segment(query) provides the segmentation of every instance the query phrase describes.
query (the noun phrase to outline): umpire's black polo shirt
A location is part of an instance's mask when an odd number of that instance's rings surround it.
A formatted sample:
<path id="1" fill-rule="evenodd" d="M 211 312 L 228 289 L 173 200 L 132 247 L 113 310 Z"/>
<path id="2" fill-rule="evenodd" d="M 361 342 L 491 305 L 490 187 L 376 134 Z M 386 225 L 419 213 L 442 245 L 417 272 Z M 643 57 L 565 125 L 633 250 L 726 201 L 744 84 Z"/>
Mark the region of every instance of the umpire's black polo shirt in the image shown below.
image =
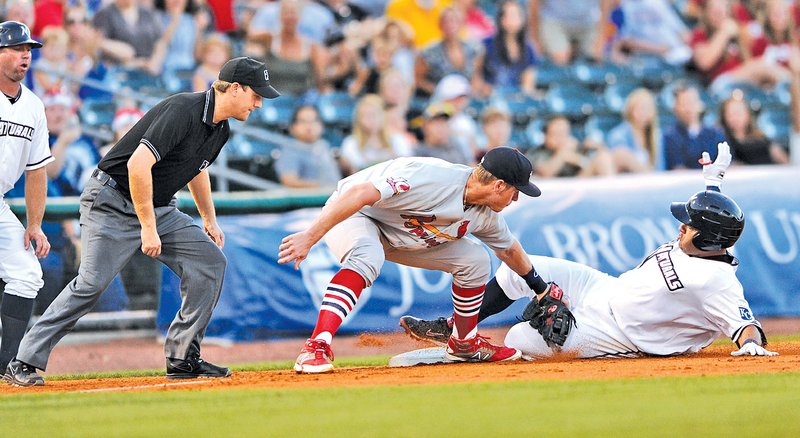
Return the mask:
<path id="1" fill-rule="evenodd" d="M 228 121 L 224 120 L 216 124 L 213 124 L 215 95 L 214 89 L 205 92 L 176 94 L 167 98 L 149 110 L 107 154 L 99 163 L 98 167 L 112 177 L 117 184 L 120 191 L 130 200 L 129 178 L 127 162 L 140 143 L 146 145 L 154 155 L 157 161 L 152 168 L 153 190 L 153 207 L 167 206 L 177 192 L 215 160 L 228 139 L 230 130 Z"/>

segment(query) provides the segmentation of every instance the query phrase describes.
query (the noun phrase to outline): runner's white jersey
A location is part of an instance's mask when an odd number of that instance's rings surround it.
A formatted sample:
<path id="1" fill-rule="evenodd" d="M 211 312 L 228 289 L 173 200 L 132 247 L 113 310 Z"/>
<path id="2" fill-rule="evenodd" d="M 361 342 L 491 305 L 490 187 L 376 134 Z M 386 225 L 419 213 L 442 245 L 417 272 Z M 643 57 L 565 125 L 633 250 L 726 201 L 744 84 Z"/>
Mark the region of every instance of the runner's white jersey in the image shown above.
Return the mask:
<path id="1" fill-rule="evenodd" d="M 430 248 L 472 234 L 496 251 L 509 248 L 515 240 L 503 218 L 486 206 L 470 206 L 465 209 L 464 200 L 465 185 L 472 171 L 471 167 L 452 163 L 434 158 L 407 157 L 391 160 L 377 164 L 354 174 L 339 182 L 337 191 L 340 196 L 346 196 L 346 190 L 354 184 L 370 182 L 381 192 L 381 198 L 374 205 L 361 208 L 360 213 L 374 220 L 389 244 L 395 248 L 407 250 Z"/>
<path id="2" fill-rule="evenodd" d="M 663 245 L 653 252 L 636 268 L 624 273 L 619 277 L 618 290 L 609 296 L 609 305 L 613 316 L 623 333 L 643 352 L 658 355 L 669 355 L 696 352 L 707 346 L 721 333 L 735 341 L 743 328 L 749 325 L 761 326 L 754 318 L 743 293 L 743 288 L 735 275 L 739 262 L 732 257 L 725 261 L 689 256 L 679 248 L 677 240 Z"/>
<path id="3" fill-rule="evenodd" d="M 54 160 L 50 152 L 48 141 L 48 133 L 44 111 L 44 107 L 40 99 L 21 83 L 22 90 L 19 99 L 12 105 L 5 96 L 0 96 L 0 198 L 13 187 L 24 171 L 39 169 Z"/>

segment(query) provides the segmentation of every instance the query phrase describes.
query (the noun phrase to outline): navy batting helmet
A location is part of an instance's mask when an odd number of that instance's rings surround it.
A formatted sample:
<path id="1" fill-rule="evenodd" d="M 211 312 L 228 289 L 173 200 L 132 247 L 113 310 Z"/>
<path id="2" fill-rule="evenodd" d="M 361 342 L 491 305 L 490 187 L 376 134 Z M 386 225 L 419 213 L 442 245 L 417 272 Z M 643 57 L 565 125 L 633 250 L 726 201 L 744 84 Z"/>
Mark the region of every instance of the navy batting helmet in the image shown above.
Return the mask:
<path id="1" fill-rule="evenodd" d="M 15 21 L 7 21 L 0 23 L 0 48 L 29 44 L 34 48 L 38 48 L 43 47 L 41 43 L 32 39 L 29 28 L 23 23 Z"/>
<path id="2" fill-rule="evenodd" d="M 693 245 L 703 251 L 713 251 L 728 248 L 734 245 L 742 233 L 745 224 L 745 220 L 743 212 L 733 199 L 719 192 L 713 191 L 704 191 L 694 194 L 686 203 L 676 202 L 671 204 L 672 215 L 681 222 L 699 231 L 692 241 Z"/>

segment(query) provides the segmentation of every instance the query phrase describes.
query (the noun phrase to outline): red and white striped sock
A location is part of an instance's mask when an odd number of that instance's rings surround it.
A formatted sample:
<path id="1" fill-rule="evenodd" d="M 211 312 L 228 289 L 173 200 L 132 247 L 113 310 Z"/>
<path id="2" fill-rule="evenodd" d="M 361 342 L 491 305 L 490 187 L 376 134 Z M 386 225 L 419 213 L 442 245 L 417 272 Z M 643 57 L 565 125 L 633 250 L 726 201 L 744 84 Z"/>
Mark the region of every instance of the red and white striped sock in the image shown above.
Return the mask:
<path id="1" fill-rule="evenodd" d="M 333 278 L 327 287 L 320 310 L 317 323 L 311 338 L 322 339 L 330 344 L 334 335 L 348 314 L 353 310 L 360 295 L 366 285 L 364 279 L 354 271 L 342 268 Z"/>
<path id="2" fill-rule="evenodd" d="M 455 310 L 454 314 L 453 335 L 456 339 L 469 339 L 477 335 L 477 330 L 478 316 L 484 294 L 485 286 L 481 286 L 476 288 L 463 288 L 453 285 L 452 288 L 452 298 Z"/>

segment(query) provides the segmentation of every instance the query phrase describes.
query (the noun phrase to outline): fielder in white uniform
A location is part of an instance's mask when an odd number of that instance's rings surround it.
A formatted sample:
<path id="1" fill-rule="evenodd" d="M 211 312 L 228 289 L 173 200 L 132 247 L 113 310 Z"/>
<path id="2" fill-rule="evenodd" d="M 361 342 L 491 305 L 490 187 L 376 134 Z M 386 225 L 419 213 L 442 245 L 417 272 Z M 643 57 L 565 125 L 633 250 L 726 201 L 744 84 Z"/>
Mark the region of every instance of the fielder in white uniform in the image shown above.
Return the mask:
<path id="1" fill-rule="evenodd" d="M 559 283 L 577 323 L 561 348 L 548 346 L 538 331 L 527 322 L 520 322 L 510 329 L 505 339 L 506 345 L 519 349 L 529 358 L 547 357 L 559 350 L 581 358 L 604 357 L 666 356 L 697 352 L 710 344 L 721 334 L 730 338 L 740 348 L 731 355 L 777 355 L 764 348 L 767 339 L 744 297 L 743 288 L 735 274 L 739 262 L 726 251 L 738 239 L 744 226 L 744 216 L 733 200 L 719 192 L 722 177 L 730 162 L 730 153 L 727 143 L 720 143 L 717 162 L 711 163 L 705 153 L 703 162 L 707 191 L 699 192 L 686 203 L 672 203 L 673 215 L 682 222 L 678 239 L 663 245 L 654 251 L 636 268 L 614 277 L 587 266 L 565 260 L 529 255 L 544 281 Z M 481 312 L 481 319 L 501 311 L 517 299 L 536 296 L 510 272 L 507 266 L 501 265 L 490 285 L 500 289 L 491 302 L 487 299 Z M 447 320 L 426 321 L 407 316 L 401 319 L 401 324 L 414 338 L 438 341 L 427 333 L 448 332 Z"/>
<path id="2" fill-rule="evenodd" d="M 35 298 L 43 284 L 41 267 L 37 259 L 48 255 L 50 244 L 41 227 L 47 191 L 46 165 L 54 160 L 50 153 L 44 108 L 42 102 L 22 82 L 31 63 L 31 49 L 42 47 L 40 43 L 31 39 L 29 29 L 23 23 L 8 21 L 0 24 L 0 91 L 4 92 L 0 99 L 0 278 L 6 283 L 0 310 L 0 320 L 3 330 L 0 345 L 0 370 L 4 368 L 16 354 L 30 318 Z M 4 194 L 10 190 L 25 172 L 25 194 L 27 218 L 27 228 L 23 226 L 3 199 Z"/>
<path id="3" fill-rule="evenodd" d="M 491 248 L 528 287 L 541 294 L 549 287 L 536 273 L 521 246 L 498 213 L 517 199 L 520 191 L 530 196 L 539 196 L 540 190 L 529 181 L 532 169 L 530 162 L 517 150 L 503 147 L 491 150 L 476 168 L 451 163 L 435 158 L 400 158 L 375 165 L 342 180 L 317 219 L 307 230 L 285 237 L 280 247 L 278 263 L 294 263 L 296 268 L 314 244 L 323 238 L 332 252 L 342 262 L 342 268 L 334 277 L 326 289 L 315 330 L 298 357 L 294 370 L 303 373 L 331 372 L 333 355 L 330 346 L 333 335 L 355 305 L 361 291 L 376 279 L 385 260 L 405 265 L 448 272 L 453 275 L 454 330 L 447 342 L 446 354 L 454 361 L 489 361 L 512 360 L 520 357 L 520 351 L 491 344 L 477 333 L 477 317 L 490 271 L 490 256 L 480 244 L 464 237 L 471 233 Z"/>

